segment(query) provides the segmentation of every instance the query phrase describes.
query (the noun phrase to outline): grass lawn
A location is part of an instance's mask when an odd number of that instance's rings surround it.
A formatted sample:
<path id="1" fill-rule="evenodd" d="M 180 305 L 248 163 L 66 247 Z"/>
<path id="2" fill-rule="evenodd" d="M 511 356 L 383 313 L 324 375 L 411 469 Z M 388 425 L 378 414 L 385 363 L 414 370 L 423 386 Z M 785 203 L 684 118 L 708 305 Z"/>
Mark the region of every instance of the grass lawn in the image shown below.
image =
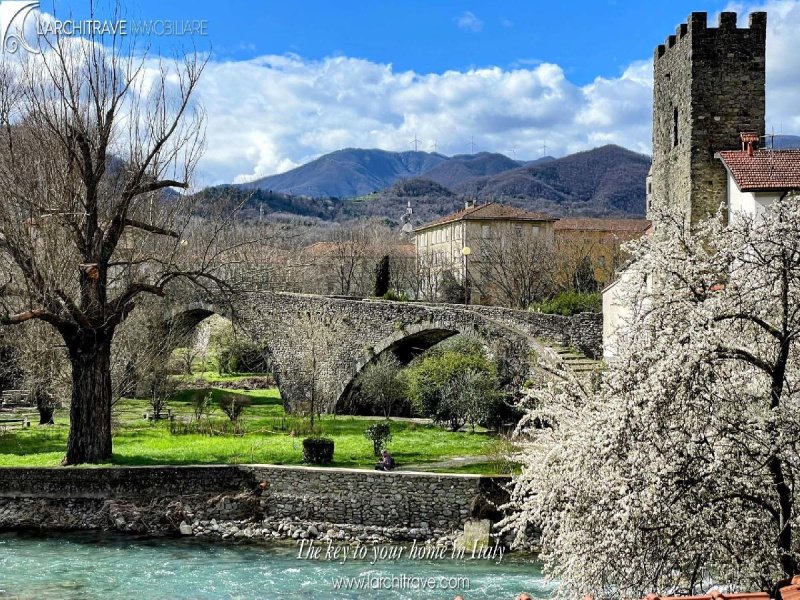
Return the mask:
<path id="1" fill-rule="evenodd" d="M 278 389 L 238 392 L 253 401 L 240 418 L 245 432 L 239 435 L 231 433 L 212 435 L 196 433 L 172 433 L 168 421 L 147 422 L 142 414 L 152 410 L 144 400 L 124 400 L 117 405 L 112 465 L 217 464 L 261 463 L 294 465 L 302 462 L 302 433 L 292 437 L 291 430 L 301 432 L 308 428 L 307 420 L 285 414 Z M 493 437 L 484 432 L 448 432 L 436 426 L 393 418 L 390 423 L 393 438 L 388 447 L 401 469 L 406 465 L 422 466 L 426 463 L 440 463 L 454 457 L 486 455 L 495 444 Z M 57 466 L 64 455 L 68 428 L 66 412 L 58 412 L 56 416 L 56 426 L 37 427 L 0 434 L 0 466 Z M 322 434 L 335 440 L 334 466 L 371 469 L 375 463 L 371 443 L 363 435 L 363 430 L 376 420 L 368 417 L 324 416 L 320 424 Z M 192 409 L 186 391 L 169 403 L 169 407 L 178 418 L 176 430 L 190 421 Z M 454 467 L 453 472 L 470 473 L 493 473 L 496 468 L 488 458 L 486 462 Z M 219 430 L 228 419 L 217 407 L 210 416 L 210 422 Z M 446 473 L 447 469 L 437 465 L 433 470 Z M 214 389 L 215 398 L 226 391 Z"/>

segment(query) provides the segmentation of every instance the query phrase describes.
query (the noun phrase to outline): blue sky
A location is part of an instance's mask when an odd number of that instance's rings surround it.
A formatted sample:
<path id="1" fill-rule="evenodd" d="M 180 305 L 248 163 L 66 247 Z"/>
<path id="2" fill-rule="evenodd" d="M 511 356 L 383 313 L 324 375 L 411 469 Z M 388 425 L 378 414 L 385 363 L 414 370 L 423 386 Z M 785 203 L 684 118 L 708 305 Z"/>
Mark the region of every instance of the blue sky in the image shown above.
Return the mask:
<path id="1" fill-rule="evenodd" d="M 706 0 L 647 1 L 643 0 L 523 1 L 465 2 L 426 0 L 387 1 L 373 0 L 262 1 L 229 0 L 221 2 L 142 0 L 124 3 L 129 14 L 143 18 L 208 20 L 210 42 L 218 58 L 242 60 L 265 54 L 295 53 L 307 59 L 317 60 L 337 55 L 368 59 L 375 62 L 392 64 L 396 69 L 425 73 L 493 66 L 510 68 L 545 62 L 559 63 L 575 84 L 589 83 L 597 76 L 617 76 L 630 62 L 650 55 L 654 41 L 664 37 L 694 9 L 713 13 L 724 8 L 727 2 Z M 81 5 L 72 3 L 76 13 Z"/>
<path id="2" fill-rule="evenodd" d="M 219 2 L 137 0 L 125 3 L 126 19 L 205 20 L 209 35 L 194 40 L 200 49 L 212 52 L 196 96 L 205 109 L 207 150 L 197 172 L 197 185 L 244 181 L 285 171 L 341 147 L 358 147 L 409 150 L 415 136 L 422 141 L 420 148 L 450 155 L 474 150 L 498 152 L 523 160 L 539 157 L 546 143 L 548 154 L 558 156 L 611 143 L 644 153 L 650 153 L 653 50 L 693 11 L 707 11 L 712 27 L 720 10 L 736 10 L 744 27 L 750 10 L 768 11 L 767 78 L 767 126 L 779 133 L 800 133 L 800 59 L 795 38 L 800 27 L 800 0 L 717 0 L 475 1 L 262 1 L 231 0 Z M 148 40 L 152 59 L 191 47 L 193 41 L 182 37 L 157 37 Z M 58 18 L 85 17 L 89 0 L 55 1 Z M 50 13 L 53 0 L 42 0 L 42 9 Z"/>

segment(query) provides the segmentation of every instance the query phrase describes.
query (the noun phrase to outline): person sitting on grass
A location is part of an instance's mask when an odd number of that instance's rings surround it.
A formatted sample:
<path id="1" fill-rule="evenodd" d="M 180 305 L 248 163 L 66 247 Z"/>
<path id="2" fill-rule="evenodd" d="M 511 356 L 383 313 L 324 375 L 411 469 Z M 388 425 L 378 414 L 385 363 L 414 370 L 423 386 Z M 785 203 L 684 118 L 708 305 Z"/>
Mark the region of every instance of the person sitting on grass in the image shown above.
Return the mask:
<path id="1" fill-rule="evenodd" d="M 393 458 L 386 449 L 381 452 L 381 460 L 377 464 L 375 468 L 376 470 L 385 471 L 389 471 L 395 468 L 395 462 Z"/>

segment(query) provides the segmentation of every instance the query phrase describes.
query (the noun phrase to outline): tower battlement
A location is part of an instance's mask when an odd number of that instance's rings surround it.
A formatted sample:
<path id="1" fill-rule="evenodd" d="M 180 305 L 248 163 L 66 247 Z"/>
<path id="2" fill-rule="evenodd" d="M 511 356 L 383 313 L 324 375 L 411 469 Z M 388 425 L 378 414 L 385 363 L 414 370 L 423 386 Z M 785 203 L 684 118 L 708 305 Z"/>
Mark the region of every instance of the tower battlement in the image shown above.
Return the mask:
<path id="1" fill-rule="evenodd" d="M 719 14 L 716 28 L 708 27 L 708 16 L 706 12 L 692 12 L 686 22 L 678 26 L 674 35 L 669 35 L 664 42 L 656 47 L 654 53 L 654 60 L 660 60 L 667 52 L 688 35 L 702 35 L 707 43 L 714 43 L 716 33 L 725 33 L 739 31 L 751 31 L 756 34 L 765 37 L 767 16 L 767 12 L 754 12 L 749 15 L 747 28 L 741 28 L 737 26 L 738 15 L 734 12 L 723 12 Z"/>
<path id="2" fill-rule="evenodd" d="M 739 148 L 741 131 L 753 131 L 763 136 L 765 128 L 765 59 L 767 14 L 763 12 L 750 13 L 747 27 L 737 27 L 737 13 L 722 12 L 715 27 L 708 27 L 707 12 L 694 12 L 654 50 L 653 109 L 653 162 L 648 186 L 649 210 L 663 208 L 678 210 L 685 215 L 687 224 L 693 224 L 716 212 L 726 197 L 726 179 L 724 167 L 713 157 L 716 151 Z"/>

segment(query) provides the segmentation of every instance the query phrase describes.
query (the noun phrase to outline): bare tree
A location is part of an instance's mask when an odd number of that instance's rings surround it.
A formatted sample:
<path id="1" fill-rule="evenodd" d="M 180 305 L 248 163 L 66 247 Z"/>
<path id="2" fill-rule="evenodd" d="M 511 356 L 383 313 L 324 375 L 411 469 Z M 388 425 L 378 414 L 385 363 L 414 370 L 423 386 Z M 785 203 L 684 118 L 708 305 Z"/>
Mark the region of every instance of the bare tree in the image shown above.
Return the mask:
<path id="1" fill-rule="evenodd" d="M 338 281 L 338 291 L 343 295 L 351 295 L 356 290 L 369 256 L 371 241 L 367 226 L 360 224 L 341 225 L 334 228 L 330 235 L 330 256 Z"/>
<path id="2" fill-rule="evenodd" d="M 555 243 L 555 266 L 554 275 L 556 287 L 559 291 L 575 290 L 581 287 L 587 287 L 581 283 L 589 281 L 593 278 L 596 282 L 596 287 L 602 287 L 611 280 L 619 267 L 623 264 L 625 257 L 621 246 L 624 239 L 611 234 L 599 235 L 590 232 L 581 237 L 573 236 L 557 236 Z"/>
<path id="3" fill-rule="evenodd" d="M 15 388 L 27 391 L 36 407 L 40 417 L 40 424 L 52 424 L 55 410 L 60 403 L 68 399 L 70 386 L 69 367 L 61 339 L 55 331 L 44 323 L 32 323 L 30 327 L 22 329 L 11 328 L 3 331 L 3 345 L 11 351 L 0 366 L 5 379 Z"/>
<path id="4" fill-rule="evenodd" d="M 174 67 L 136 55 L 132 41 L 115 37 L 77 41 L 64 38 L 49 40 L 41 55 L 29 55 L 19 64 L 4 63 L 0 69 L 0 194 L 0 268 L 8 277 L 2 291 L 2 324 L 15 326 L 35 319 L 51 325 L 64 339 L 72 369 L 71 425 L 64 464 L 103 462 L 111 456 L 111 347 L 115 332 L 143 296 L 165 296 L 168 287 L 178 282 L 210 290 L 228 289 L 217 267 L 225 255 L 218 245 L 226 224 L 205 222 L 203 235 L 198 236 L 188 199 L 168 190 L 172 188 L 186 188 L 203 145 L 202 112 L 191 100 L 205 63 L 195 55 L 175 61 Z"/>
<path id="5" fill-rule="evenodd" d="M 313 434 L 317 417 L 330 406 L 332 400 L 331 395 L 330 383 L 323 375 L 323 361 L 327 353 L 327 348 L 334 343 L 334 323 L 321 315 L 308 311 L 299 313 L 297 323 L 297 335 L 302 344 L 298 358 L 300 370 L 300 380 L 306 400 L 305 406 L 299 408 L 310 416 L 310 427 Z"/>
<path id="6" fill-rule="evenodd" d="M 525 229 L 517 235 L 505 235 L 481 240 L 480 251 L 480 263 L 469 269 L 479 271 L 473 277 L 476 286 L 487 296 L 497 298 L 501 304 L 518 308 L 526 308 L 533 302 L 546 296 L 553 290 L 554 284 L 555 250 L 552 242 L 544 237 Z"/>

